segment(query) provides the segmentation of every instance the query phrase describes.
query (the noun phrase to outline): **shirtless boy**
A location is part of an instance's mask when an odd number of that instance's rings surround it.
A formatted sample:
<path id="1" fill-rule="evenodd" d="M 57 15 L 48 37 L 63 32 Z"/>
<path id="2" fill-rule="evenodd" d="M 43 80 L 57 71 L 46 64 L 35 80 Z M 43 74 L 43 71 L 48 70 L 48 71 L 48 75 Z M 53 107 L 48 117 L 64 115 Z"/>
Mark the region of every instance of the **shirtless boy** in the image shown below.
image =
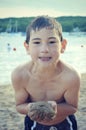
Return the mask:
<path id="1" fill-rule="evenodd" d="M 60 24 L 54 19 L 50 17 L 46 16 L 40 16 L 35 19 L 27 29 L 27 33 L 26 40 L 24 44 L 25 47 L 28 54 L 31 56 L 32 60 L 25 64 L 18 67 L 13 71 L 12 76 L 12 82 L 15 92 L 16 108 L 19 113 L 24 114 L 26 115 L 25 120 L 25 130 L 77 130 L 77 123 L 74 114 L 77 111 L 78 105 L 80 86 L 80 76 L 76 70 L 69 65 L 63 62 L 60 58 L 60 54 L 64 52 L 66 48 L 67 42 L 63 37 L 62 34 L 62 28 Z M 55 112 L 53 118 L 49 117 L 48 119 L 49 114 L 46 114 L 46 111 L 44 111 L 45 115 L 42 114 L 38 111 L 40 111 L 39 106 L 43 107 L 42 106 L 42 103 L 46 108 L 50 109 L 49 108 L 48 104 L 53 110 Z M 43 118 L 40 116 L 41 114 Z"/>

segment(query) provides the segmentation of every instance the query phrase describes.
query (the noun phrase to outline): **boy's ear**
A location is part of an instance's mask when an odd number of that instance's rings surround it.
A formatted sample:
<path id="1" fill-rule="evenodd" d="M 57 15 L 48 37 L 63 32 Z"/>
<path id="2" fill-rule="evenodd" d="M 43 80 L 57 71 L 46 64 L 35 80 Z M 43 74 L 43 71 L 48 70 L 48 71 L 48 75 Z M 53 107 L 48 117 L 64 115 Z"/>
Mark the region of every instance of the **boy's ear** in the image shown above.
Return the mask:
<path id="1" fill-rule="evenodd" d="M 62 46 L 61 49 L 61 53 L 64 53 L 65 49 L 66 49 L 67 41 L 66 39 L 62 39 L 64 40 L 60 43 L 62 43 L 61 46 Z"/>
<path id="2" fill-rule="evenodd" d="M 26 50 L 27 54 L 29 54 L 29 43 L 28 45 L 25 41 L 24 43 L 24 46 Z"/>

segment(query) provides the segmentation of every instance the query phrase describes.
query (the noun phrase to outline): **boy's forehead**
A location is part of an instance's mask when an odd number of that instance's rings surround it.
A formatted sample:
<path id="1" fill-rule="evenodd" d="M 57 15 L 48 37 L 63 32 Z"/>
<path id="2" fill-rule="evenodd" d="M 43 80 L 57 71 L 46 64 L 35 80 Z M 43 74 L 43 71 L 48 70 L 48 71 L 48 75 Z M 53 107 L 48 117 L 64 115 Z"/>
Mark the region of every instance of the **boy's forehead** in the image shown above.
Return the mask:
<path id="1" fill-rule="evenodd" d="M 58 31 L 57 30 L 53 28 L 54 29 L 48 28 L 43 28 L 34 30 L 32 29 L 30 33 L 30 36 L 35 35 L 58 35 Z"/>
<path id="2" fill-rule="evenodd" d="M 30 36 L 30 41 L 34 40 L 43 39 L 44 40 L 45 39 L 46 40 L 51 38 L 60 39 L 59 35 L 57 34 L 55 29 L 49 29 L 43 28 L 39 30 L 34 31 L 36 30 L 32 30 Z"/>

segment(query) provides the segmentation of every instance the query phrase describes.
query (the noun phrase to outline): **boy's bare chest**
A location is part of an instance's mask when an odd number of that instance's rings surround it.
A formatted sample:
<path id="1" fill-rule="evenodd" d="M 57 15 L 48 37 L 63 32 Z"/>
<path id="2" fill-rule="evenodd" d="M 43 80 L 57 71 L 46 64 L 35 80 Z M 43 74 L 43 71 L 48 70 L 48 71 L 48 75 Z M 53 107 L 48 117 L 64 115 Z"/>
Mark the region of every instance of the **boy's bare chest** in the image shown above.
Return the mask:
<path id="1" fill-rule="evenodd" d="M 65 89 L 61 82 L 56 81 L 58 80 L 46 81 L 32 80 L 30 80 L 28 86 L 27 85 L 27 90 L 31 97 L 31 100 L 36 101 L 40 101 L 44 100 L 42 101 L 46 100 L 44 101 L 50 100 L 54 100 L 58 101 L 62 100 L 64 91 L 65 91 Z"/>

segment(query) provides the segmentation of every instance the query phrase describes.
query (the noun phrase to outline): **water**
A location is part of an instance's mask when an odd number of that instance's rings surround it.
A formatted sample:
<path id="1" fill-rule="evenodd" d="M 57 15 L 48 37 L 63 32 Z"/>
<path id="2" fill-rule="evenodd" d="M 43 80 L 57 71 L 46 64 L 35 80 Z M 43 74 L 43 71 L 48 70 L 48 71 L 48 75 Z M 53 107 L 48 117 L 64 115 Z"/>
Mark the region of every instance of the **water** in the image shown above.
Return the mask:
<path id="1" fill-rule="evenodd" d="M 11 73 L 16 66 L 18 66 L 18 65 L 28 61 L 29 59 L 30 61 L 30 56 L 27 55 L 23 44 L 25 39 L 25 36 L 22 36 L 20 32 L 19 34 L 0 34 L 0 85 L 4 84 L 8 84 L 11 83 Z M 74 67 L 81 73 L 85 73 L 86 71 L 86 36 L 85 32 L 84 34 L 78 34 L 80 35 L 73 34 L 69 35 L 69 33 L 63 33 L 63 36 L 66 38 L 68 42 L 67 47 L 65 53 L 61 55 L 61 58 L 65 61 L 72 65 Z M 8 45 L 9 43 L 9 47 Z"/>

